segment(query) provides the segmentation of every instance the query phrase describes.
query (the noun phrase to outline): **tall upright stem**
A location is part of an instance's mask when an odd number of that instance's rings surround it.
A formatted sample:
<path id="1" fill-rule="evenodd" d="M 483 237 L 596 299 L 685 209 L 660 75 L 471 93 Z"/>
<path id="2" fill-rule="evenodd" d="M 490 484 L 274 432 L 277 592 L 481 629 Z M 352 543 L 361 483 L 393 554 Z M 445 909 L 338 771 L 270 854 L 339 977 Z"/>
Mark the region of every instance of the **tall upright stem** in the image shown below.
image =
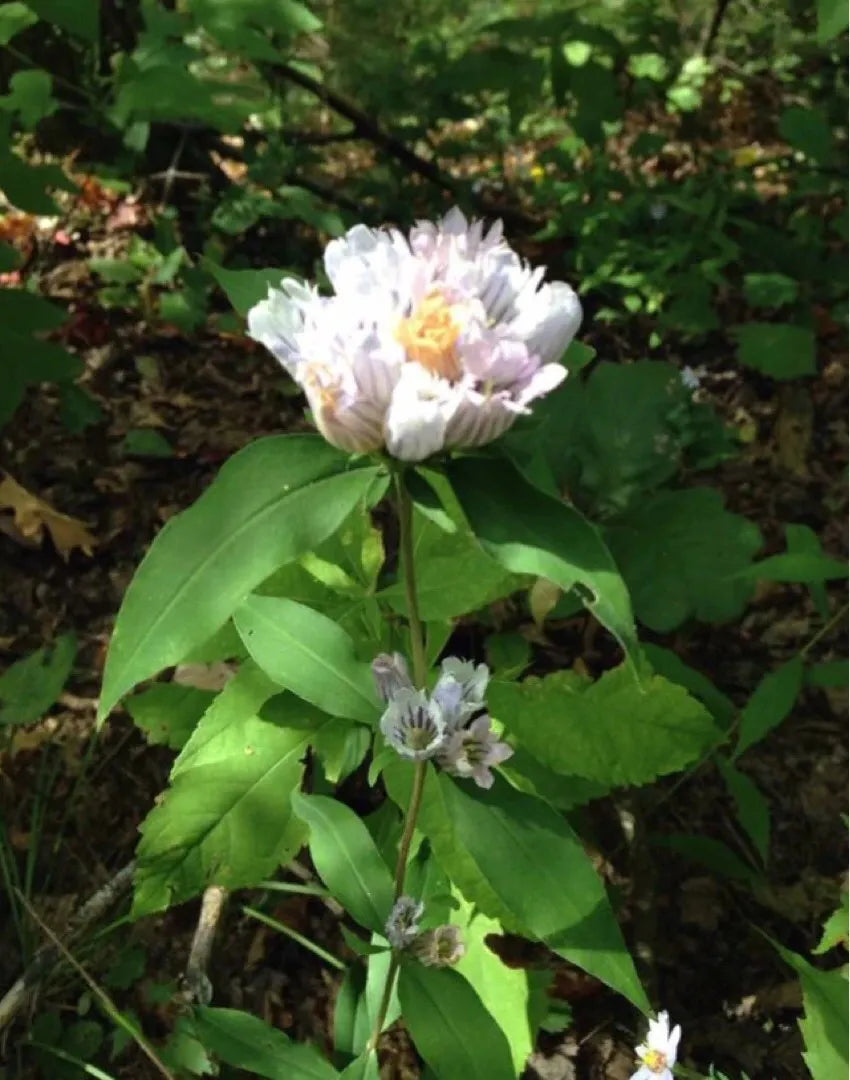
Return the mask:
<path id="1" fill-rule="evenodd" d="M 427 665 L 424 630 L 418 607 L 415 572 L 413 536 L 413 506 L 400 472 L 395 475 L 395 486 L 400 535 L 400 555 L 406 595 L 414 684 L 421 689 L 426 685 Z M 396 900 L 403 894 L 408 859 L 422 800 L 427 773 L 427 760 L 419 760 L 415 763 L 413 781 L 398 852 L 394 883 L 394 895 Z M 394 949 L 369 1046 L 376 1050 L 392 997 L 393 988 L 400 964 L 400 953 Z"/>
<path id="2" fill-rule="evenodd" d="M 412 501 L 404 485 L 403 475 L 397 472 L 395 482 L 400 534 L 400 550 L 407 605 L 414 684 L 420 688 L 424 687 L 427 671 L 424 630 L 419 613 L 415 574 L 415 567 L 413 543 L 413 510 Z"/>

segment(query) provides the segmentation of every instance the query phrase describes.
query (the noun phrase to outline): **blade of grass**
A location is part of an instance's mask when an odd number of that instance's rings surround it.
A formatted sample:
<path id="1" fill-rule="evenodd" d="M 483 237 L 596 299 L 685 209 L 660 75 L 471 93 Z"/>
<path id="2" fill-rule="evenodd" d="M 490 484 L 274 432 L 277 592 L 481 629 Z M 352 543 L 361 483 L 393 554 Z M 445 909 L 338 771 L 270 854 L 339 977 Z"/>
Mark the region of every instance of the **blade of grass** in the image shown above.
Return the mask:
<path id="1" fill-rule="evenodd" d="M 21 891 L 16 889 L 16 894 L 31 918 L 83 980 L 98 1000 L 102 1008 L 113 1022 L 130 1036 L 166 1080 L 175 1080 L 173 1075 L 159 1057 L 152 1045 L 138 1028 L 133 1025 L 117 1008 L 107 993 L 94 980 L 47 925 L 41 919 Z"/>
<path id="2" fill-rule="evenodd" d="M 117 1080 L 114 1076 L 89 1063 L 84 1062 L 68 1052 L 51 1045 L 30 1038 L 27 1045 L 40 1049 L 64 1061 L 74 1065 L 98 1080 Z"/>
<path id="3" fill-rule="evenodd" d="M 272 917 L 249 906 L 242 906 L 242 912 L 285 935 L 312 952 L 338 970 L 347 971 L 347 965 L 315 943 Z"/>

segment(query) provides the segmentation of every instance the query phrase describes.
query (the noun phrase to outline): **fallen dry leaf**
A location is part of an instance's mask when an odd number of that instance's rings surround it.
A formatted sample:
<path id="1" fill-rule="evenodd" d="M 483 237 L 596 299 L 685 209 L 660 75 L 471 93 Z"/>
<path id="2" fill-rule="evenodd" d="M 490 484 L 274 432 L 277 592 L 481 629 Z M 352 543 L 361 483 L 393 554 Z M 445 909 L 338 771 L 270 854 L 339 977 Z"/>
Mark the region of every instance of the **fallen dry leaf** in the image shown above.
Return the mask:
<path id="1" fill-rule="evenodd" d="M 7 509 L 12 511 L 14 527 L 24 541 L 40 542 L 46 528 L 57 551 L 66 562 L 73 550 L 78 548 L 91 557 L 97 540 L 81 520 L 61 513 L 17 483 L 11 476 L 7 475 L 0 484 L 0 510 Z"/>

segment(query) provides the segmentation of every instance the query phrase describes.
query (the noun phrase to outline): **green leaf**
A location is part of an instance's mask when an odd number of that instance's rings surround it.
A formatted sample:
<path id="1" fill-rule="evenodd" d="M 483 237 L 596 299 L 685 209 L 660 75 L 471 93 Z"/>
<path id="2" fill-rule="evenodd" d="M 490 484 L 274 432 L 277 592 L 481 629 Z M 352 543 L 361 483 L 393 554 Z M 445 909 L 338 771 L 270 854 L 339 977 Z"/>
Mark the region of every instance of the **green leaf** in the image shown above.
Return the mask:
<path id="1" fill-rule="evenodd" d="M 581 342 L 575 340 L 569 345 L 560 362 L 566 367 L 571 375 L 574 375 L 586 367 L 597 355 L 596 350 L 592 347 Z"/>
<path id="2" fill-rule="evenodd" d="M 124 455 L 157 458 L 170 458 L 174 456 L 174 449 L 166 438 L 158 431 L 154 429 L 134 429 L 128 431 L 121 443 L 120 448 Z"/>
<path id="3" fill-rule="evenodd" d="M 806 684 L 811 686 L 830 687 L 847 687 L 850 674 L 850 661 L 841 659 L 813 665 L 806 670 Z"/>
<path id="4" fill-rule="evenodd" d="M 97 400 L 74 383 L 65 383 L 58 386 L 60 405 L 59 415 L 62 426 L 74 433 L 79 433 L 90 426 L 103 420 L 105 414 Z"/>
<path id="5" fill-rule="evenodd" d="M 653 842 L 663 848 L 678 852 L 704 866 L 710 870 L 734 881 L 740 881 L 752 888 L 757 888 L 761 880 L 759 874 L 723 843 L 707 836 L 675 833 L 652 837 Z"/>
<path id="6" fill-rule="evenodd" d="M 754 322 L 739 326 L 734 332 L 738 342 L 737 358 L 740 363 L 772 377 L 781 380 L 816 374 L 817 369 L 815 354 L 815 338 L 813 332 L 807 328 L 785 323 L 765 323 Z"/>
<path id="7" fill-rule="evenodd" d="M 833 134 L 827 117 L 821 109 L 792 106 L 783 111 L 779 119 L 779 133 L 794 148 L 821 165 L 829 165 L 833 156 Z"/>
<path id="8" fill-rule="evenodd" d="M 738 739 L 733 756 L 733 761 L 780 724 L 790 712 L 802 687 L 804 674 L 804 664 L 802 658 L 797 656 L 763 678 L 741 713 Z"/>
<path id="9" fill-rule="evenodd" d="M 451 484 L 475 535 L 486 551 L 512 573 L 524 573 L 548 579 L 566 591 L 580 584 L 584 591 L 583 599 L 596 617 L 618 640 L 631 664 L 636 664 L 638 645 L 628 593 L 609 552 L 596 529 L 574 509 L 528 485 L 509 463 L 475 459 L 460 459 L 449 464 L 448 473 Z"/>
<path id="10" fill-rule="evenodd" d="M 353 641 L 334 621 L 308 607 L 287 599 L 255 595 L 248 598 L 234 613 L 234 623 L 249 653 L 261 668 L 277 683 L 331 715 L 375 724 L 381 710 L 370 665 L 357 660 Z"/>
<path id="11" fill-rule="evenodd" d="M 661 82 L 667 77 L 668 69 L 667 63 L 663 56 L 657 53 L 643 53 L 632 55 L 629 59 L 628 70 L 635 78 L 646 78 L 656 82 Z"/>
<path id="12" fill-rule="evenodd" d="M 145 732 L 148 742 L 152 745 L 165 745 L 174 750 L 182 749 L 202 717 L 217 696 L 214 692 L 192 687 L 171 683 L 156 685 L 141 693 L 134 695 L 127 700 L 126 707 L 136 725 Z"/>
<path id="13" fill-rule="evenodd" d="M 443 968 L 428 967 L 412 961 L 402 963 L 399 980 L 399 997 L 405 1022 L 418 1051 L 440 1080 L 514 1080 L 516 1075 L 512 1063 L 510 1049 L 505 1036 L 472 987 L 458 972 Z"/>
<path id="14" fill-rule="evenodd" d="M 142 825 L 137 860 L 134 918 L 153 913 L 200 893 L 209 883 L 234 888 L 257 885 L 302 846 L 305 829 L 292 813 L 289 796 L 301 783 L 304 756 L 312 733 L 309 723 L 319 728 L 321 721 L 307 706 L 290 696 L 278 697 L 274 720 L 257 715 L 264 703 L 277 692 L 277 687 L 248 662 L 207 710 L 173 767 L 170 786 Z"/>
<path id="15" fill-rule="evenodd" d="M 57 700 L 70 674 L 77 651 L 76 638 L 71 634 L 63 634 L 51 645 L 40 648 L 23 659 L 12 664 L 0 677 L 0 728 L 28 724 L 39 720 Z"/>
<path id="16" fill-rule="evenodd" d="M 52 76 L 42 69 L 28 69 L 16 72 L 9 81 L 10 93 L 0 97 L 0 109 L 17 113 L 21 126 L 28 130 L 33 130 L 39 121 L 55 112 L 58 107 L 58 103 L 52 94 Z"/>
<path id="17" fill-rule="evenodd" d="M 816 585 L 826 581 L 846 578 L 848 574 L 847 563 L 827 556 L 796 552 L 790 552 L 765 559 L 737 572 L 736 578 L 754 581 L 770 581 Z"/>
<path id="18" fill-rule="evenodd" d="M 43 19 L 91 43 L 97 43 L 100 30 L 100 5 L 90 0 L 27 0 L 28 5 Z"/>
<path id="19" fill-rule="evenodd" d="M 708 622 L 727 622 L 742 613 L 752 593 L 752 585 L 737 573 L 747 568 L 763 541 L 757 525 L 724 509 L 722 494 L 713 488 L 688 488 L 684 490 L 657 492 L 612 523 L 605 531 L 608 542 L 629 589 L 636 614 L 643 624 L 658 632 L 668 632 L 692 617 Z"/>
<path id="20" fill-rule="evenodd" d="M 487 916 L 497 918 L 506 928 L 546 942 L 555 952 L 612 986 L 645 1012 L 649 1006 L 600 880 L 576 835 L 559 813 L 535 797 L 516 791 L 501 779 L 487 792 L 462 787 L 445 775 L 428 770 L 418 827 L 430 839 L 435 857 L 465 897 Z M 411 770 L 389 767 L 383 772 L 388 791 L 398 806 L 407 806 Z"/>
<path id="21" fill-rule="evenodd" d="M 285 277 L 290 276 L 288 271 L 280 269 L 242 270 L 231 270 L 218 265 L 209 258 L 204 258 L 202 264 L 212 275 L 225 293 L 238 314 L 244 317 L 252 307 L 266 298 L 270 287 L 278 288 Z"/>
<path id="22" fill-rule="evenodd" d="M 271 1080 L 334 1080 L 339 1074 L 313 1046 L 293 1041 L 283 1032 L 251 1014 L 237 1010 L 222 1008 L 200 1007 L 194 1011 L 194 1033 L 203 1046 L 236 1070 L 244 1070 Z"/>
<path id="23" fill-rule="evenodd" d="M 293 810 L 310 828 L 310 853 L 319 875 L 334 896 L 361 925 L 382 934 L 393 903 L 393 880 L 365 825 L 353 811 L 339 801 L 318 795 L 308 796 L 296 792 L 292 797 Z"/>
<path id="24" fill-rule="evenodd" d="M 840 944 L 847 950 L 850 934 L 850 894 L 845 887 L 842 893 L 840 907 L 829 917 L 824 925 L 822 936 L 818 945 L 813 951 L 814 955 L 821 955 Z"/>
<path id="25" fill-rule="evenodd" d="M 559 672 L 543 678 L 529 678 L 520 683 L 493 681 L 488 690 L 489 711 L 505 724 L 505 730 L 541 762 L 559 773 L 578 776 L 611 786 L 647 783 L 657 777 L 678 770 L 698 759 L 723 737 L 707 710 L 683 688 L 657 675 L 648 676 L 639 688 L 625 666 L 619 666 L 593 682 L 569 672 Z"/>
<path id="26" fill-rule="evenodd" d="M 95 257 L 88 260 L 89 268 L 104 281 L 111 284 L 135 284 L 141 281 L 145 276 L 145 269 L 126 259 L 106 258 Z"/>
<path id="27" fill-rule="evenodd" d="M 679 684 L 704 703 L 720 726 L 725 730 L 731 725 L 737 710 L 730 698 L 716 687 L 707 676 L 686 664 L 673 651 L 645 641 L 642 647 L 645 656 L 657 673 L 672 682 Z"/>
<path id="28" fill-rule="evenodd" d="M 797 298 L 799 291 L 799 286 L 798 282 L 784 274 L 778 273 L 752 273 L 744 275 L 744 294 L 748 303 L 757 307 L 778 308 L 791 303 Z"/>
<path id="29" fill-rule="evenodd" d="M 379 1068 L 376 1050 L 367 1050 L 348 1065 L 340 1075 L 340 1080 L 380 1080 Z"/>
<path id="30" fill-rule="evenodd" d="M 820 45 L 825 44 L 847 29 L 850 16 L 848 12 L 848 5 L 842 0 L 817 0 L 817 40 Z"/>
<path id="31" fill-rule="evenodd" d="M 752 842 L 763 864 L 767 862 L 770 838 L 770 812 L 768 804 L 763 794 L 749 776 L 735 768 L 725 757 L 717 756 L 718 767 L 735 804 L 739 821 Z"/>
<path id="32" fill-rule="evenodd" d="M 371 488 L 380 470 L 371 466 L 346 468 L 346 458 L 315 435 L 291 435 L 259 439 L 232 458 L 193 507 L 171 519 L 155 539 L 124 597 L 107 658 L 98 718 L 104 718 L 119 699 L 138 682 L 175 663 L 219 629 L 246 595 L 280 566 L 301 556 L 334 532 Z"/>
<path id="33" fill-rule="evenodd" d="M 785 527 L 786 542 L 789 554 L 801 554 L 823 559 L 824 553 L 820 540 L 815 532 L 809 526 L 797 524 L 790 524 Z M 815 583 L 809 586 L 815 608 L 822 619 L 827 620 L 830 615 L 830 608 L 828 594 L 824 585 Z"/>
<path id="34" fill-rule="evenodd" d="M 521 583 L 484 551 L 466 527 L 460 528 L 451 533 L 440 527 L 430 518 L 417 511 L 414 516 L 414 557 L 416 562 L 417 594 L 420 616 L 427 621 L 441 621 L 474 611 L 515 591 Z M 406 613 L 407 605 L 404 586 L 400 581 L 376 594 L 400 613 Z"/>
<path id="35" fill-rule="evenodd" d="M 485 938 L 489 935 L 500 935 L 504 932 L 501 923 L 475 910 L 471 903 L 463 903 L 453 921 L 461 926 L 466 951 L 455 968 L 471 985 L 506 1037 L 510 1046 L 515 1076 L 522 1073 L 528 1058 L 534 1048 L 535 1038 L 529 1023 L 529 1006 L 531 994 L 528 974 L 525 970 L 509 967 L 487 946 Z"/>
<path id="36" fill-rule="evenodd" d="M 833 1080 L 848 1075 L 848 977 L 844 970 L 823 971 L 814 967 L 804 958 L 768 938 L 786 963 L 798 974 L 802 985 L 804 1016 L 799 1023 L 806 1049 L 803 1057 L 814 1080 Z"/>
<path id="37" fill-rule="evenodd" d="M 19 2 L 0 3 L 0 45 L 7 45 L 18 33 L 37 22 L 38 18 L 28 6 Z"/>

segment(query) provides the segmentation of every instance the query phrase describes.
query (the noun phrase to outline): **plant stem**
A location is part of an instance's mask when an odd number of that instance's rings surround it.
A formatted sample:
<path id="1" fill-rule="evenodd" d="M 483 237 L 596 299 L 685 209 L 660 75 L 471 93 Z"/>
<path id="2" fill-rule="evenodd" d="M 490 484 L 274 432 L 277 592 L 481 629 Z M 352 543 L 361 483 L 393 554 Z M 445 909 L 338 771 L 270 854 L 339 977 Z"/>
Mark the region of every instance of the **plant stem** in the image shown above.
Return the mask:
<path id="1" fill-rule="evenodd" d="M 395 899 L 399 898 L 403 892 L 408 858 L 417 820 L 421 805 L 427 771 L 427 761 L 416 761 L 410 800 L 405 818 L 403 833 L 400 841 L 395 876 Z"/>
<path id="2" fill-rule="evenodd" d="M 405 487 L 402 473 L 396 473 L 395 480 L 400 536 L 400 552 L 405 586 L 413 667 L 413 681 L 418 688 L 424 687 L 427 673 L 424 633 L 418 607 L 413 544 L 413 508 L 411 499 Z"/>
<path id="3" fill-rule="evenodd" d="M 416 586 L 413 535 L 413 504 L 404 485 L 403 474 L 396 473 L 395 485 L 400 535 L 400 556 L 405 584 L 414 685 L 424 689 L 427 675 L 427 664 L 423 626 L 419 612 Z M 422 800 L 427 772 L 427 760 L 418 760 L 415 764 L 412 788 L 399 847 L 394 882 L 394 895 L 396 900 L 403 894 L 408 859 Z M 376 1050 L 391 1001 L 393 989 L 400 964 L 400 952 L 393 950 L 373 1032 L 368 1045 L 370 1049 Z"/>
<path id="4" fill-rule="evenodd" d="M 367 1050 L 376 1050 L 389 1008 L 396 977 L 400 963 L 400 954 L 395 950 L 391 956 L 390 962 L 374 1029 L 367 1046 Z"/>

